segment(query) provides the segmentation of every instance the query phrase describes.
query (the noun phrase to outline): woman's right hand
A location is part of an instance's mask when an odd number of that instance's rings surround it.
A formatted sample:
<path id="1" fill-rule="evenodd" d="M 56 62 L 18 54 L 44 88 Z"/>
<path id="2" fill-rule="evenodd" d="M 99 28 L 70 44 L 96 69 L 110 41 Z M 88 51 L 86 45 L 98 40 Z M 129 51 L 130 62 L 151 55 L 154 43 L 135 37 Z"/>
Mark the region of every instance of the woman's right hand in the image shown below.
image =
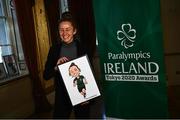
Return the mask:
<path id="1" fill-rule="evenodd" d="M 62 64 L 69 61 L 67 57 L 63 57 L 59 58 L 56 65 Z"/>
<path id="2" fill-rule="evenodd" d="M 58 70 L 58 69 L 57 65 L 62 64 L 69 61 L 67 57 L 63 57 L 59 58 L 54 69 L 57 70 Z"/>

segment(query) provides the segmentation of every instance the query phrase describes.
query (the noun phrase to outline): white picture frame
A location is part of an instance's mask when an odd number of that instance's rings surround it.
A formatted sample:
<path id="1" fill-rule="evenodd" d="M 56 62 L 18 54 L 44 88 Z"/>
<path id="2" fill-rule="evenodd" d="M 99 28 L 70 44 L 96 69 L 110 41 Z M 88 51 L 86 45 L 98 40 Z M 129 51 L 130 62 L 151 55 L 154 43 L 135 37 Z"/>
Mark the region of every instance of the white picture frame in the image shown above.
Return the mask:
<path id="1" fill-rule="evenodd" d="M 81 103 L 85 102 L 89 100 L 97 97 L 101 95 L 98 87 L 96 83 L 96 81 L 92 71 L 90 63 L 88 58 L 87 55 L 85 55 L 83 56 L 65 63 L 57 66 L 65 84 L 65 86 L 69 95 L 72 105 L 74 106 Z M 79 75 L 75 74 L 78 73 L 77 70 L 81 73 Z M 81 83 L 81 86 L 77 86 L 79 85 L 76 83 Z M 82 85 L 83 84 L 85 84 L 85 86 L 85 88 L 83 88 L 84 85 Z M 73 70 L 75 71 L 73 74 Z M 74 76 L 78 76 L 79 77 L 76 77 Z M 83 82 L 82 84 L 82 80 L 83 80 Z M 75 64 L 76 66 L 73 65 Z M 76 70 L 74 70 L 75 68 Z M 80 72 L 79 70 L 80 68 Z M 79 80 L 80 82 L 78 82 Z"/>

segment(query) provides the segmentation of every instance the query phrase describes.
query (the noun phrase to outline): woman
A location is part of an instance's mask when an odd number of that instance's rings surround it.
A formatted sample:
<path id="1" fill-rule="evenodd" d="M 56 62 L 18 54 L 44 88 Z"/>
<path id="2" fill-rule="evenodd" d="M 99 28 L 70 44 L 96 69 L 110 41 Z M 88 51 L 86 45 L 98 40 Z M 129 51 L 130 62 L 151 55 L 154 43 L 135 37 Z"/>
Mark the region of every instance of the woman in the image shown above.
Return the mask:
<path id="1" fill-rule="evenodd" d="M 72 18 L 63 18 L 59 21 L 59 25 L 58 26 L 60 39 L 58 43 L 54 45 L 50 48 L 45 66 L 45 69 L 43 75 L 44 79 L 47 80 L 53 77 L 55 78 L 55 99 L 54 118 L 62 118 L 67 119 L 69 118 L 72 111 L 73 109 L 74 111 L 75 117 L 79 119 L 80 118 L 89 118 L 89 103 L 80 104 L 73 107 L 71 103 L 70 99 L 67 92 L 61 76 L 57 68 L 57 65 L 62 64 L 68 61 L 79 57 L 82 56 L 87 53 L 86 50 L 83 45 L 79 41 L 75 39 L 75 36 L 77 32 L 76 26 Z"/>

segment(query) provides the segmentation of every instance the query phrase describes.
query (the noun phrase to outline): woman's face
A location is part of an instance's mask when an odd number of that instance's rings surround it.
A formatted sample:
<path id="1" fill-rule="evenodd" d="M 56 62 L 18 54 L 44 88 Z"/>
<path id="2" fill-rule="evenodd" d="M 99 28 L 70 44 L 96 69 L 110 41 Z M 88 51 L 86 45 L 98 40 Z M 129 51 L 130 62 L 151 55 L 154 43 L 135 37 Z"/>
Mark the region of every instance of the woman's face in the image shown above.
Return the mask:
<path id="1" fill-rule="evenodd" d="M 71 66 L 69 70 L 71 76 L 74 77 L 78 77 L 80 73 L 80 70 L 75 66 Z"/>
<path id="2" fill-rule="evenodd" d="M 76 35 L 76 29 L 72 26 L 71 22 L 67 21 L 64 21 L 60 23 L 59 26 L 59 33 L 61 38 L 63 42 L 67 43 L 67 44 L 72 42 L 73 41 L 73 37 L 75 33 Z"/>

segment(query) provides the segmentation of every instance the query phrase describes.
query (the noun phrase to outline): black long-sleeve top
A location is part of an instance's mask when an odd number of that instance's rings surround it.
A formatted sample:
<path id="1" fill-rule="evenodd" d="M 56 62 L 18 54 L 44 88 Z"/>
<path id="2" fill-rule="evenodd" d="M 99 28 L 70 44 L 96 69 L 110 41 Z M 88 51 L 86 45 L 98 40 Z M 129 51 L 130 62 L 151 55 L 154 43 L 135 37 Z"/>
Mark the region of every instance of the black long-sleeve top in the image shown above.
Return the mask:
<path id="1" fill-rule="evenodd" d="M 55 80 L 59 80 L 60 75 L 59 72 L 54 69 L 56 65 L 58 60 L 60 57 L 60 55 L 62 43 L 57 43 L 59 44 L 56 44 L 50 47 L 50 48 L 47 59 L 45 66 L 45 68 L 43 74 L 43 78 L 46 80 L 48 80 L 52 78 L 53 77 L 55 77 Z M 82 45 L 77 39 L 75 42 L 77 49 L 77 57 L 80 57 L 88 53 L 87 52 L 87 51 L 84 45 Z"/>
<path id="2" fill-rule="evenodd" d="M 64 101 L 67 101 L 67 103 L 69 104 L 70 102 L 68 102 L 69 100 L 70 101 L 68 95 L 64 84 L 61 76 L 59 72 L 60 71 L 58 71 L 54 69 L 60 56 L 61 51 L 62 43 L 57 43 L 59 44 L 56 44 L 50 47 L 50 48 L 47 59 L 45 66 L 45 68 L 43 74 L 43 78 L 46 80 L 50 80 L 48 79 L 54 78 L 55 81 L 54 82 L 56 94 L 55 97 L 55 105 L 56 103 L 56 102 L 60 100 L 65 99 Z M 76 46 L 77 52 L 77 58 L 82 56 L 86 54 L 87 54 L 87 50 L 86 50 L 85 46 L 78 41 L 74 41 Z"/>

